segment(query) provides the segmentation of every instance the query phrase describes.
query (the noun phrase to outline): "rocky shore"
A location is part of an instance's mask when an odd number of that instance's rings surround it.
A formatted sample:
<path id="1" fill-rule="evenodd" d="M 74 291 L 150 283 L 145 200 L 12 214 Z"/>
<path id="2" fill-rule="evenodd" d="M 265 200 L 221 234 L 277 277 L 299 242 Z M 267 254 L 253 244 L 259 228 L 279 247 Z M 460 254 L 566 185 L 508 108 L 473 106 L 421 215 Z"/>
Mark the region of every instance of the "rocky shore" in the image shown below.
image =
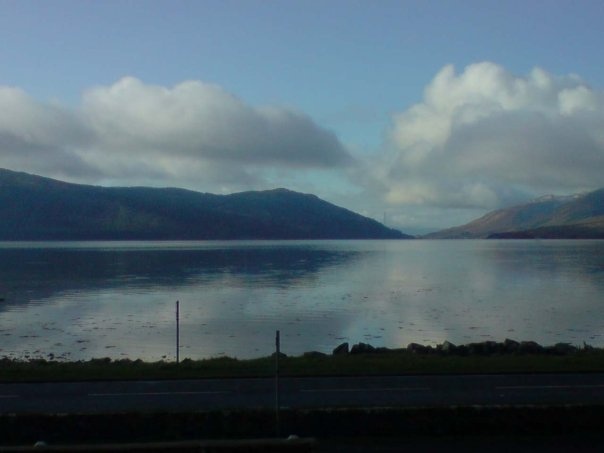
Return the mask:
<path id="1" fill-rule="evenodd" d="M 510 339 L 506 339 L 502 342 L 488 341 L 456 345 L 448 341 L 443 342 L 435 347 L 416 343 L 411 343 L 405 348 L 394 349 L 382 347 L 375 347 L 366 343 L 358 343 L 350 346 L 348 342 L 342 343 L 332 350 L 332 355 L 348 355 L 388 353 L 405 351 L 417 354 L 432 354 L 465 356 L 474 355 L 519 354 L 540 354 L 563 355 L 573 354 L 582 351 L 595 349 L 593 347 L 584 343 L 582 349 L 569 343 L 558 343 L 548 346 L 541 345 L 534 341 L 517 341 Z M 319 353 L 306 353 L 310 355 Z"/>

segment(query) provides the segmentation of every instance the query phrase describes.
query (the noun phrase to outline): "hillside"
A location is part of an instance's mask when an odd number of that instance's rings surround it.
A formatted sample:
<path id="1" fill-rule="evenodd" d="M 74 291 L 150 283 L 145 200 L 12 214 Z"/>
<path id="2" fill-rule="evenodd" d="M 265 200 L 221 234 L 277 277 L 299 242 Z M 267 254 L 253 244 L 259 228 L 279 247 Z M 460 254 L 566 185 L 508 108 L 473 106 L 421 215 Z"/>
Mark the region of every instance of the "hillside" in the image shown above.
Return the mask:
<path id="1" fill-rule="evenodd" d="M 426 236 L 428 238 L 456 239 L 461 238 L 604 238 L 604 188 L 589 193 L 567 197 L 559 197 L 547 196 L 526 204 L 509 207 L 491 212 L 482 217 L 464 225 L 439 231 Z"/>
<path id="2" fill-rule="evenodd" d="M 0 169 L 0 240 L 160 240 L 251 239 L 401 239 L 410 237 L 370 219 L 324 201 L 313 195 L 303 194 L 283 189 L 255 192 L 245 192 L 228 195 L 217 195 L 172 188 L 163 189 L 140 187 L 129 188 L 103 187 L 73 184 L 33 175 Z"/>
<path id="3" fill-rule="evenodd" d="M 490 239 L 530 239 L 534 238 L 545 239 L 604 239 L 604 216 L 587 219 L 580 222 L 567 225 L 557 225 L 545 226 L 533 229 L 507 232 L 495 233 L 489 236 Z"/>

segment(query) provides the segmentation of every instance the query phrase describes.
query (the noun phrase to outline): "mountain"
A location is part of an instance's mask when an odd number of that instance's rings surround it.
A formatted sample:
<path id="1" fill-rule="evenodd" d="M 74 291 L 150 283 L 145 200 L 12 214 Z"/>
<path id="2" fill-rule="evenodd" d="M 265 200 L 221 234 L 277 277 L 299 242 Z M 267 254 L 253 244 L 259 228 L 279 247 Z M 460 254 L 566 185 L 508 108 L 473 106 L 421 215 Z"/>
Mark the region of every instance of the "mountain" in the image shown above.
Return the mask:
<path id="1" fill-rule="evenodd" d="M 101 187 L 68 183 L 38 176 L 0 169 L 0 240 L 170 240 L 241 239 L 401 239 L 410 237 L 370 219 L 324 201 L 313 195 L 303 194 L 283 189 L 243 192 L 230 195 L 217 195 L 173 188 L 121 187 Z"/>
<path id="2" fill-rule="evenodd" d="M 604 239 L 604 217 L 600 217 L 570 225 L 560 225 L 546 226 L 528 230 L 503 232 L 499 233 L 495 233 L 489 236 L 490 239 L 586 239 Z"/>
<path id="3" fill-rule="evenodd" d="M 525 204 L 493 211 L 480 218 L 461 226 L 451 228 L 427 235 L 426 238 L 604 238 L 604 188 L 589 193 L 565 197 L 546 196 Z"/>

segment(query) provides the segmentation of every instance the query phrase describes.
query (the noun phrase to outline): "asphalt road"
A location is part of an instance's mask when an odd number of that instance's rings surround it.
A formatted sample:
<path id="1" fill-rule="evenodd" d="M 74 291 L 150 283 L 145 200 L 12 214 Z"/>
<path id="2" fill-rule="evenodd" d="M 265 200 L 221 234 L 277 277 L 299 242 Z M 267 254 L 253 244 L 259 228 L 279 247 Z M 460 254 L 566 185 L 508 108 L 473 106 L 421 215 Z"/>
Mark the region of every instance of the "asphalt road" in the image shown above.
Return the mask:
<path id="1" fill-rule="evenodd" d="M 559 404 L 604 404 L 604 374 L 555 374 L 519 375 L 462 375 L 418 376 L 282 378 L 279 382 L 281 408 L 351 407 L 426 407 L 460 405 L 536 405 Z M 124 381 L 37 383 L 12 383 L 0 384 L 0 414 L 15 413 L 90 413 L 140 411 L 173 411 L 242 408 L 275 408 L 275 379 L 252 379 L 213 379 L 170 381 Z"/>

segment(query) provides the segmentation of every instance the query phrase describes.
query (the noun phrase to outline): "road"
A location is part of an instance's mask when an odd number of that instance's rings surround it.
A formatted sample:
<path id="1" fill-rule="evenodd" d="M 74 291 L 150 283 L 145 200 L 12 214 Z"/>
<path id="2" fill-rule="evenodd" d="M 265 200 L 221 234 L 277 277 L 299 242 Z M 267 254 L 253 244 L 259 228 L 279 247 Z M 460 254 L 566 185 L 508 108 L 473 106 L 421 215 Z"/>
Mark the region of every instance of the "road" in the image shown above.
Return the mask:
<path id="1" fill-rule="evenodd" d="M 427 376 L 349 377 L 281 378 L 279 382 L 281 408 L 351 407 L 426 407 L 460 405 L 527 405 L 564 404 L 604 404 L 604 374 L 554 374 L 520 375 L 449 375 Z M 251 378 L 247 379 L 221 379 L 149 381 L 118 381 L 55 383 L 0 383 L 0 414 L 15 413 L 93 413 L 134 411 L 175 411 L 243 408 L 270 408 L 275 406 L 275 379 Z"/>

